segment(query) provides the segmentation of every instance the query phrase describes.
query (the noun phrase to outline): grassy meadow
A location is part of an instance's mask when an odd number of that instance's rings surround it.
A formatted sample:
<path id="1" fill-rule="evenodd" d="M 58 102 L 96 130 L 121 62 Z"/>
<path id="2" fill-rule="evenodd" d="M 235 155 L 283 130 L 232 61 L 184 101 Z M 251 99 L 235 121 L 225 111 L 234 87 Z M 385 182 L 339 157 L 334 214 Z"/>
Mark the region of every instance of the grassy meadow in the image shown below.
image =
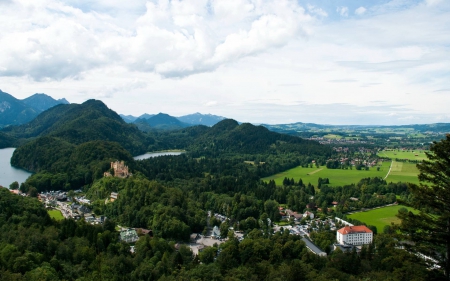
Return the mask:
<path id="1" fill-rule="evenodd" d="M 305 184 L 310 183 L 317 187 L 319 177 L 324 178 L 329 178 L 330 182 L 329 186 L 341 186 L 359 182 L 362 178 L 373 177 L 380 177 L 384 178 L 387 174 L 390 166 L 390 162 L 383 162 L 378 172 L 376 167 L 371 167 L 368 171 L 364 170 L 356 170 L 355 168 L 346 170 L 340 169 L 327 169 L 325 166 L 309 168 L 298 167 L 261 179 L 265 181 L 274 180 L 277 185 L 282 185 L 284 178 L 286 177 L 290 179 L 293 178 L 297 183 L 301 177 Z"/>
<path id="2" fill-rule="evenodd" d="M 56 220 L 63 220 L 64 218 L 62 214 L 59 210 L 49 210 L 47 211 L 50 217 Z"/>
<path id="3" fill-rule="evenodd" d="M 396 216 L 400 208 L 405 208 L 409 210 L 413 210 L 413 212 L 418 212 L 413 209 L 400 205 L 395 205 L 393 206 L 389 206 L 362 212 L 355 213 L 347 216 L 353 219 L 355 219 L 365 223 L 369 225 L 373 225 L 377 227 L 378 233 L 382 233 L 384 226 L 389 225 L 392 223 L 399 224 L 400 220 Z"/>
<path id="4" fill-rule="evenodd" d="M 398 159 L 416 160 L 421 161 L 427 158 L 424 152 L 426 151 L 422 150 L 412 150 L 408 151 L 388 150 L 383 150 L 378 153 L 379 158 L 380 157 L 385 157 L 393 159 L 399 158 Z"/>
<path id="5" fill-rule="evenodd" d="M 419 182 L 418 177 L 419 171 L 415 164 L 413 163 L 403 162 L 399 162 L 393 161 L 391 171 L 386 179 L 387 182 L 408 182 L 418 184 Z"/>

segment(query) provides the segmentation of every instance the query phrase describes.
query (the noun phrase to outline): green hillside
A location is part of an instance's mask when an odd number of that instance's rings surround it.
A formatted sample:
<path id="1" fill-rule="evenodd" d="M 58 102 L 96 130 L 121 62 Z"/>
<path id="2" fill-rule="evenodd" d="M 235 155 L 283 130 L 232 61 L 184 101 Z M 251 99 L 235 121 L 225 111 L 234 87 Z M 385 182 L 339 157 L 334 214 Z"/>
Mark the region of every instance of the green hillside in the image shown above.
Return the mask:
<path id="1" fill-rule="evenodd" d="M 117 114 L 100 101 L 96 100 L 89 100 L 81 104 L 66 104 L 56 106 L 42 113 L 32 121 L 24 125 L 5 128 L 2 131 L 12 137 L 20 139 L 26 139 L 46 136 L 58 138 L 75 145 L 94 140 L 99 140 L 114 141 L 119 143 L 132 154 L 135 155 L 145 152 L 147 148 L 147 141 L 146 136 L 133 125 L 128 124 Z"/>

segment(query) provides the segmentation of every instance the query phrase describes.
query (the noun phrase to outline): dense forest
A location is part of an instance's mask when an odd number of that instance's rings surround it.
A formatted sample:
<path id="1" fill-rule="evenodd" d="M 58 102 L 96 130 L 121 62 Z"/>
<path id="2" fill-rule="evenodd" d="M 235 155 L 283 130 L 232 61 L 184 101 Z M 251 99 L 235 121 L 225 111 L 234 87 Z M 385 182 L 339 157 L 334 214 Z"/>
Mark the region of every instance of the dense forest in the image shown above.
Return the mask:
<path id="1" fill-rule="evenodd" d="M 393 237 L 383 234 L 377 235 L 373 245 L 366 247 L 358 254 L 354 252 L 344 253 L 338 250 L 327 257 L 316 256 L 307 250 L 304 243 L 298 236 L 290 235 L 288 231 L 273 234 L 261 232 L 257 227 L 247 232 L 246 238 L 240 243 L 230 232 L 228 241 L 219 246 L 207 248 L 195 257 L 186 246 L 175 244 L 179 232 L 183 232 L 184 221 L 196 224 L 204 214 L 195 206 L 189 208 L 190 200 L 183 198 L 183 193 L 143 179 L 130 181 L 123 183 L 125 197 L 142 199 L 132 204 L 125 198 L 121 203 L 108 205 L 107 213 L 113 215 L 114 210 L 122 210 L 121 214 L 115 214 L 119 220 L 133 219 L 135 224 L 145 225 L 145 222 L 139 222 L 140 218 L 148 222 L 148 217 L 134 213 L 137 207 L 142 206 L 147 215 L 154 213 L 152 225 L 156 231 L 154 237 L 146 236 L 141 237 L 135 246 L 135 254 L 131 253 L 128 245 L 119 241 L 113 220 L 108 220 L 101 226 L 90 225 L 83 221 L 63 220 L 58 222 L 50 219 L 45 209 L 36 199 L 17 196 L 4 189 L 0 189 L 0 216 L 2 236 L 0 236 L 0 280 L 220 280 L 361 280 L 428 280 L 438 278 L 440 272 L 427 269 L 422 259 L 396 247 Z"/>

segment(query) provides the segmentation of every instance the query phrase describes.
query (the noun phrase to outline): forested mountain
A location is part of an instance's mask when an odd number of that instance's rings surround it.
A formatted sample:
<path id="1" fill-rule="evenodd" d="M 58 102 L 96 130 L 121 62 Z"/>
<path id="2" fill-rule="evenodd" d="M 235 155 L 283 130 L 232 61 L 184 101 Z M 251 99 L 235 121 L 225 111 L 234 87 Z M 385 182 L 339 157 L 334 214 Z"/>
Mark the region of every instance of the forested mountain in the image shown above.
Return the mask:
<path id="1" fill-rule="evenodd" d="M 2 132 L 0 132 L 0 148 L 13 147 L 16 142 L 17 141 L 13 138 Z"/>
<path id="2" fill-rule="evenodd" d="M 191 125 L 184 123 L 180 121 L 176 118 L 164 113 L 160 113 L 155 115 L 148 118 L 143 118 L 141 117 L 132 122 L 137 125 L 139 129 L 144 131 L 155 130 L 174 130 L 183 128 L 191 126 Z"/>
<path id="3" fill-rule="evenodd" d="M 11 165 L 35 172 L 26 182 L 27 188 L 32 186 L 39 191 L 65 189 L 63 190 L 77 189 L 85 185 L 91 184 L 93 181 L 102 177 L 104 172 L 109 170 L 111 161 L 121 160 L 129 164 L 133 165 L 132 155 L 117 143 L 104 141 L 92 141 L 77 145 L 72 144 L 58 138 L 52 137 L 40 137 L 16 149 L 11 159 Z"/>
<path id="4" fill-rule="evenodd" d="M 30 121 L 42 112 L 58 104 L 68 104 L 67 100 L 64 99 L 56 100 L 49 96 L 44 94 L 35 94 L 25 99 L 21 100 L 17 99 L 11 95 L 4 92 L 0 91 L 0 128 L 10 125 L 18 125 L 26 123 Z"/>
<path id="5" fill-rule="evenodd" d="M 151 146 L 152 150 L 177 149 L 186 149 L 195 155 L 204 156 L 208 155 L 210 156 L 227 153 L 252 154 L 272 154 L 276 152 L 284 153 L 293 152 L 303 155 L 329 157 L 331 150 L 329 147 L 321 145 L 318 142 L 305 140 L 298 137 L 286 135 L 270 131 L 266 128 L 246 123 L 240 125 L 237 121 L 230 119 L 224 119 L 212 127 L 200 126 L 195 126 L 169 132 L 154 132 L 150 134 L 156 142 Z"/>
<path id="6" fill-rule="evenodd" d="M 95 100 L 89 100 L 81 104 L 58 105 L 42 113 L 32 121 L 23 125 L 4 128 L 2 131 L 12 137 L 25 139 L 46 136 L 58 138 L 67 142 L 75 145 L 94 140 L 114 141 L 119 143 L 132 154 L 136 155 L 145 152 L 147 148 L 147 137 L 133 125 L 127 123 L 116 113 L 104 105 L 101 101 Z"/>
<path id="7" fill-rule="evenodd" d="M 45 94 L 41 93 L 37 93 L 35 94 L 22 100 L 25 104 L 38 110 L 41 112 L 46 110 L 59 104 L 69 104 L 69 103 L 65 98 L 56 100 L 49 96 Z"/>
<path id="8" fill-rule="evenodd" d="M 0 90 L 0 128 L 5 126 L 12 125 L 22 124 L 28 122 L 34 118 L 39 114 L 38 110 L 28 106 L 21 101 L 10 95 Z"/>
<path id="9" fill-rule="evenodd" d="M 197 112 L 197 113 L 187 115 L 183 116 L 177 117 L 179 121 L 193 125 L 201 125 L 212 126 L 225 119 L 227 119 L 225 117 L 209 114 L 202 114 Z"/>
<path id="10" fill-rule="evenodd" d="M 297 137 L 285 135 L 270 131 L 266 128 L 262 126 L 255 126 L 249 123 L 244 123 L 240 125 L 235 120 L 229 119 L 225 119 L 212 127 L 203 134 L 199 136 L 191 147 L 191 149 L 199 153 L 238 153 L 249 154 L 272 153 L 277 151 L 281 153 L 294 152 L 302 155 L 321 156 L 326 157 L 330 155 L 331 149 L 316 142 L 302 139 Z"/>

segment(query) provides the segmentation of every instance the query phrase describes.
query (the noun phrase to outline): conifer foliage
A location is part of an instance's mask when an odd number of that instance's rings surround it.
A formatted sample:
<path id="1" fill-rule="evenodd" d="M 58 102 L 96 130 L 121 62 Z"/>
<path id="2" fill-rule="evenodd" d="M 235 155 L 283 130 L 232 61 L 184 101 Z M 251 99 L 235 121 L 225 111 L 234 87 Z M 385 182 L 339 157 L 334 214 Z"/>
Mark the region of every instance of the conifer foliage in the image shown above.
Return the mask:
<path id="1" fill-rule="evenodd" d="M 404 239 L 414 243 L 406 243 L 406 247 L 410 250 L 432 258 L 433 259 L 427 259 L 431 268 L 436 268 L 436 261 L 439 268 L 444 269 L 445 273 L 446 279 L 450 281 L 450 263 L 449 259 L 450 255 L 450 133 L 446 138 L 439 142 L 435 142 L 431 145 L 430 152 L 426 153 L 428 159 L 417 165 L 420 172 L 419 177 L 420 185 L 410 185 L 410 190 L 414 197 L 413 201 L 408 204 L 421 212 L 417 214 L 405 211 L 399 212 L 398 216 L 402 219 L 402 223 L 400 227 Z"/>

